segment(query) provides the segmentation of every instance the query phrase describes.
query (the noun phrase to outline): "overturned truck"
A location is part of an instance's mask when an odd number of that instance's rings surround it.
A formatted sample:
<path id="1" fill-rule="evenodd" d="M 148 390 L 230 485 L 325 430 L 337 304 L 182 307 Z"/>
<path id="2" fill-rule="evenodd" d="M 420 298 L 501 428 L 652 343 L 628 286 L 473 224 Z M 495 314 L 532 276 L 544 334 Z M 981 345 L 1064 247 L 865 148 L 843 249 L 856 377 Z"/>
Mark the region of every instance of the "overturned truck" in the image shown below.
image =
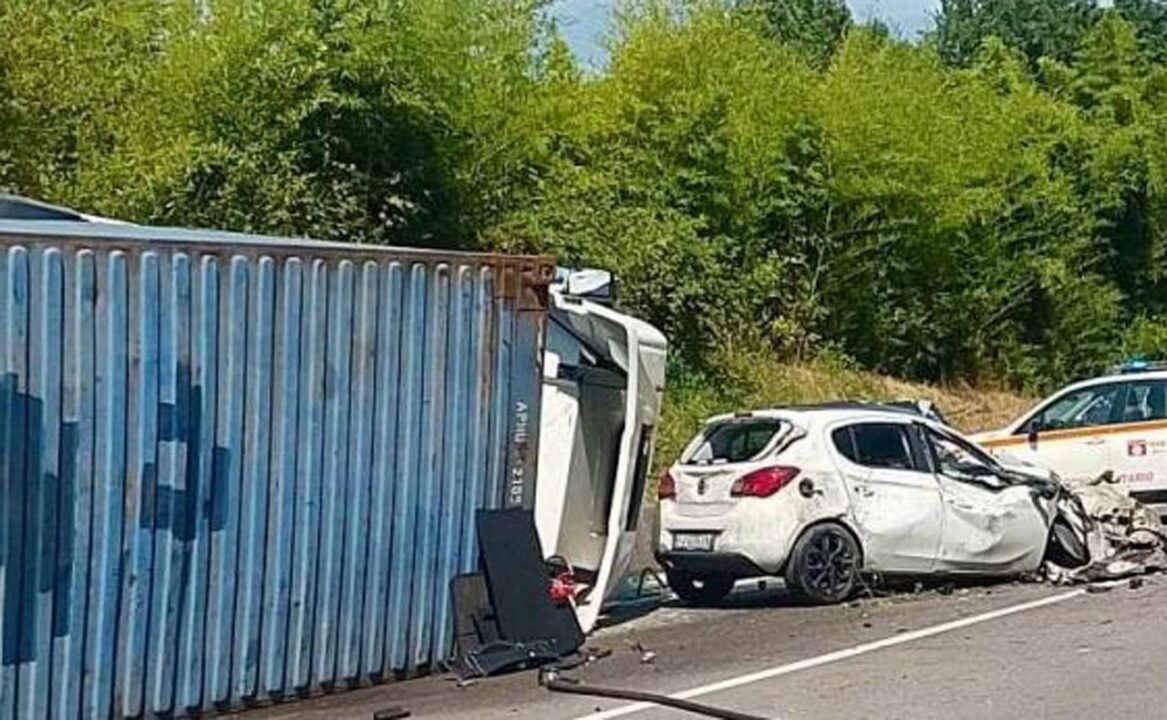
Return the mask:
<path id="1" fill-rule="evenodd" d="M 553 258 L 441 252 L 129 225 L 10 197 L 0 201 L 0 713 L 27 718 L 181 716 L 287 699 L 414 674 L 440 664 L 452 647 L 449 581 L 478 565 L 474 516 L 482 508 L 521 507 L 536 511 L 546 551 L 567 559 L 579 580 L 576 607 L 587 629 L 627 564 L 661 399 L 666 344 L 658 331 L 613 309 L 604 275 L 556 276 Z"/>

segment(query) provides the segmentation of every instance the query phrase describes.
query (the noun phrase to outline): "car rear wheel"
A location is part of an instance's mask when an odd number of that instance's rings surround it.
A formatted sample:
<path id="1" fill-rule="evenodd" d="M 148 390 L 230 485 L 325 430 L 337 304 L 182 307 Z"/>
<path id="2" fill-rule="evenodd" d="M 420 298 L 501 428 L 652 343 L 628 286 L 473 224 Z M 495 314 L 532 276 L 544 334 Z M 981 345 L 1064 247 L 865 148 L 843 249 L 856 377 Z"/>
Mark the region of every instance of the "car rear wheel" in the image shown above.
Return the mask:
<path id="1" fill-rule="evenodd" d="M 855 538 L 844 528 L 831 522 L 812 527 L 799 538 L 788 562 L 785 574 L 786 585 L 791 595 L 799 600 L 815 604 L 827 604 L 841 602 L 853 594 L 859 582 L 859 566 L 860 550 Z"/>
<path id="2" fill-rule="evenodd" d="M 666 576 L 669 587 L 685 604 L 697 606 L 713 605 L 722 600 L 732 589 L 734 585 L 734 579 L 728 576 L 716 575 L 698 575 L 677 571 L 667 571 Z"/>

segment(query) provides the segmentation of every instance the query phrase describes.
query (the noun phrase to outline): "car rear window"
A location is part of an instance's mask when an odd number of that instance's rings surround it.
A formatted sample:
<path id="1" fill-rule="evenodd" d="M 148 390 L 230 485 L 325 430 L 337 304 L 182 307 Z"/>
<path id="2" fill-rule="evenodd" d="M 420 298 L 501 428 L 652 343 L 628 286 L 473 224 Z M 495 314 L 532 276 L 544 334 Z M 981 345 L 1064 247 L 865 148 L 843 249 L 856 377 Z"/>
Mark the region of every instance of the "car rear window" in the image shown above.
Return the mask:
<path id="1" fill-rule="evenodd" d="M 768 447 L 774 439 L 788 427 L 788 423 L 781 420 L 770 418 L 752 418 L 727 421 L 706 428 L 694 450 L 682 461 L 687 464 L 710 464 L 743 462 L 753 459 Z"/>

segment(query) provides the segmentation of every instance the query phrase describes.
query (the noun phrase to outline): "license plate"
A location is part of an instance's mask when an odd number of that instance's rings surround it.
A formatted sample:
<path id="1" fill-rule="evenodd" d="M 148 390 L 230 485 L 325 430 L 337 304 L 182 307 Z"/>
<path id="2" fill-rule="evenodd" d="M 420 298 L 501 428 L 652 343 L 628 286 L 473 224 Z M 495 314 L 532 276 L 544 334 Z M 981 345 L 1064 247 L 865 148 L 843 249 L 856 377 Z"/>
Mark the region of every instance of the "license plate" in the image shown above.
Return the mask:
<path id="1" fill-rule="evenodd" d="M 674 535 L 674 550 L 681 551 L 712 551 L 715 537 L 713 533 L 678 533 Z"/>

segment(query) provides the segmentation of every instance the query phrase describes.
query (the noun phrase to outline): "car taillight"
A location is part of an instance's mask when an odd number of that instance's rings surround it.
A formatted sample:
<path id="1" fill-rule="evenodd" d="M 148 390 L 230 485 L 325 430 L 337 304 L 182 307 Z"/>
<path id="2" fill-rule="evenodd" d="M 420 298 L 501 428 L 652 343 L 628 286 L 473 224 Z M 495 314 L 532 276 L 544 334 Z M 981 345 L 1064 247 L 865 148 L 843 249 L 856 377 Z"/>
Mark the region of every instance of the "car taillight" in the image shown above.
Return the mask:
<path id="1" fill-rule="evenodd" d="M 800 471 L 797 467 L 776 466 L 756 470 L 736 480 L 731 489 L 731 496 L 769 497 L 787 485 L 797 477 Z"/>
<path id="2" fill-rule="evenodd" d="M 658 499 L 674 499 L 676 496 L 676 482 L 670 471 L 666 470 L 661 475 L 658 486 Z"/>

